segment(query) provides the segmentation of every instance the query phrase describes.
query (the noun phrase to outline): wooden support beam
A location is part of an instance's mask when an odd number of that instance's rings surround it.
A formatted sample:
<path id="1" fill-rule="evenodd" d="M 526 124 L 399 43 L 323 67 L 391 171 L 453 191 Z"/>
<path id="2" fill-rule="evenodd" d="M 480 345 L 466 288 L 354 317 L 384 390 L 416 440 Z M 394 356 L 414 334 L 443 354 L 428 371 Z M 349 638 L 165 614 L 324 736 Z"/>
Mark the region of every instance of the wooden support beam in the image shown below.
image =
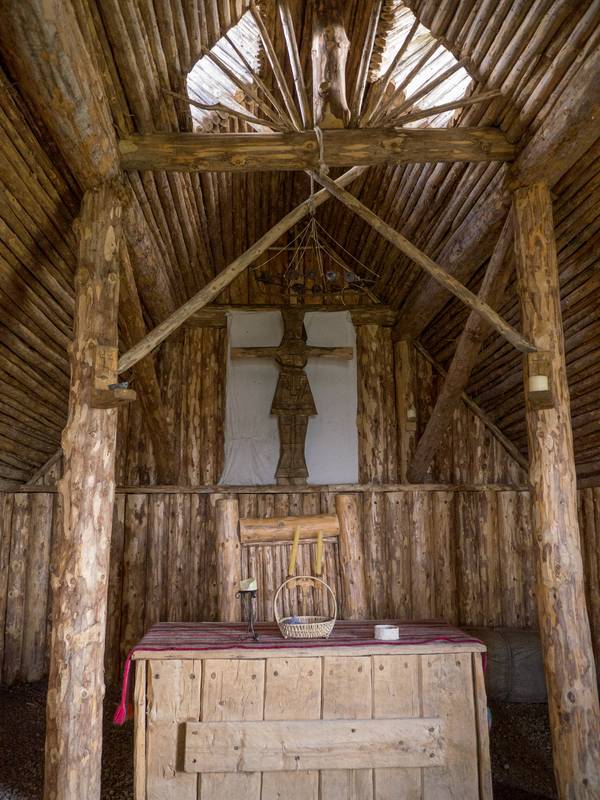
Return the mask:
<path id="1" fill-rule="evenodd" d="M 160 170 L 180 172 L 223 171 L 285 171 L 319 169 L 322 159 L 330 167 L 365 166 L 387 164 L 466 161 L 473 162 L 506 161 L 514 158 L 514 148 L 496 128 L 402 129 L 366 129 L 322 130 L 322 151 L 315 132 L 220 134 L 163 133 L 131 136 L 120 140 L 121 166 L 126 171 Z"/>
<path id="2" fill-rule="evenodd" d="M 361 531 L 362 530 L 359 497 L 355 494 L 340 494 L 335 497 L 335 505 L 340 527 L 338 543 L 339 552 L 340 574 L 342 586 L 342 595 L 341 604 L 343 619 L 364 619 L 368 614 L 368 603 Z"/>
<path id="3" fill-rule="evenodd" d="M 201 290 L 148 334 L 120 358 L 118 368 L 120 373 L 131 367 L 154 349 L 190 317 L 210 302 L 248 266 L 261 255 L 287 231 L 308 214 L 327 200 L 330 195 L 328 191 L 319 191 L 314 197 L 303 202 L 289 213 L 247 250 L 232 262 Z M 349 184 L 363 172 L 363 168 L 353 168 L 337 179 L 336 183 L 343 186 Z"/>
<path id="4" fill-rule="evenodd" d="M 289 0 L 279 0 L 278 4 L 280 19 L 284 35 L 298 102 L 302 119 L 302 127 L 305 129 L 312 127 L 312 113 L 306 89 L 302 64 L 300 57 L 297 39 L 295 33 Z"/>
<path id="5" fill-rule="evenodd" d="M 489 327 L 479 314 L 471 312 L 456 347 L 455 353 L 444 382 L 422 436 L 419 440 L 407 477 L 411 483 L 424 483 L 431 462 L 451 422 L 455 410 L 461 401 L 461 396 L 467 387 L 469 379 L 485 337 L 489 331 Z M 513 229 L 511 220 L 509 216 L 493 253 L 479 292 L 479 298 L 494 308 L 498 308 L 501 301 L 512 270 Z"/>
<path id="6" fill-rule="evenodd" d="M 414 348 L 410 340 L 404 339 L 394 343 L 395 392 L 397 429 L 398 471 L 398 478 L 403 483 L 408 481 L 407 474 L 414 455 L 418 416 L 416 397 L 416 369 Z"/>
<path id="7" fill-rule="evenodd" d="M 256 347 L 230 348 L 230 358 L 239 360 L 261 358 L 273 358 L 278 348 L 269 346 L 265 347 Z M 354 353 L 353 347 L 326 347 L 310 346 L 310 356 L 331 359 L 352 360 Z"/>
<path id="8" fill-rule="evenodd" d="M 401 127 L 415 121 L 438 115 L 450 110 L 469 107 L 476 104 L 489 101 L 502 95 L 502 92 L 498 90 L 492 90 L 479 93 L 467 98 L 461 98 L 435 106 L 416 110 L 403 115 L 390 117 L 389 124 L 395 127 Z"/>
<path id="9" fill-rule="evenodd" d="M 388 92 L 388 88 L 400 62 L 407 50 L 419 26 L 419 22 L 416 18 L 386 71 L 370 88 L 366 109 L 362 115 L 360 121 L 360 127 L 367 127 L 377 113 Z M 392 84 L 392 94 L 396 92 Z"/>
<path id="10" fill-rule="evenodd" d="M 275 78 L 275 81 L 283 99 L 287 114 L 292 125 L 297 130 L 301 130 L 301 122 L 284 74 L 283 69 L 279 61 L 276 50 L 257 6 L 255 0 L 251 0 L 250 7 L 250 11 L 258 28 L 263 45 L 266 57 Z"/>
<path id="11" fill-rule="evenodd" d="M 241 603 L 236 596 L 241 578 L 241 545 L 239 535 L 239 504 L 237 498 L 223 498 L 217 500 L 215 504 L 216 556 L 216 563 L 218 619 L 224 622 L 237 622 L 241 620 Z"/>
<path id="12" fill-rule="evenodd" d="M 537 573 L 537 604 L 546 678 L 555 775 L 559 796 L 565 798 L 595 798 L 600 786 L 600 715 L 596 674 L 585 595 L 577 506 L 576 479 L 561 313 L 559 282 L 550 193 L 547 184 L 538 183 L 518 190 L 514 194 L 515 247 L 519 292 L 524 329 L 540 350 L 550 354 L 554 408 L 539 410 L 533 407 L 526 394 L 526 411 L 530 457 L 530 481 L 533 488 L 533 536 Z M 525 363 L 524 381 L 526 390 L 528 377 Z"/>
<path id="13" fill-rule="evenodd" d="M 21 92 L 30 102 L 52 135 L 66 162 L 83 189 L 91 188 L 101 182 L 115 177 L 118 172 L 118 158 L 113 122 L 109 106 L 105 100 L 102 82 L 90 57 L 72 5 L 61 0 L 7 0 L 2 6 L 2 24 L 0 28 L 0 45 L 2 53 Z"/>
<path id="14" fill-rule="evenodd" d="M 353 128 L 358 126 L 361 114 L 368 78 L 369 71 L 383 0 L 372 0 L 368 26 L 353 94 L 351 106 L 351 115 L 350 124 Z"/>
<path id="15" fill-rule="evenodd" d="M 512 458 L 524 469 L 528 470 L 528 462 L 515 445 L 502 431 L 493 421 L 485 411 L 464 391 L 460 397 L 465 404 L 483 423 L 503 446 Z M 432 366 L 444 379 L 447 373 L 443 366 L 417 341 L 413 341 L 413 346 Z"/>
<path id="16" fill-rule="evenodd" d="M 499 314 L 482 301 L 462 284 L 403 236 L 366 207 L 356 198 L 326 176 L 315 172 L 311 172 L 312 177 L 349 208 L 368 223 L 378 232 L 421 267 L 438 283 L 454 295 L 473 310 L 517 349 L 523 352 L 533 352 L 536 348 L 518 332 L 502 319 Z"/>
<path id="17" fill-rule="evenodd" d="M 147 425 L 155 462 L 158 482 L 167 485 L 177 482 L 176 458 L 167 423 L 167 414 L 162 398 L 155 367 L 153 355 L 149 354 L 134 365 L 133 369 L 134 383 Z M 131 344 L 141 340 L 146 334 L 146 328 L 127 247 L 124 240 L 121 244 L 121 287 L 120 314 L 126 333 L 127 343 Z"/>
<path id="18" fill-rule="evenodd" d="M 53 601 L 53 619 L 48 692 L 46 739 L 45 800 L 99 800 L 102 740 L 103 671 L 110 542 L 115 488 L 114 466 L 116 442 L 117 410 L 92 408 L 98 347 L 116 348 L 119 283 L 118 250 L 121 227 L 121 189 L 111 182 L 85 194 L 79 221 L 79 254 L 75 285 L 74 339 L 71 354 L 71 384 L 68 421 L 62 437 L 64 468 L 59 487 L 64 509 L 62 535 L 59 539 L 52 571 Z"/>
<path id="19" fill-rule="evenodd" d="M 437 258 L 438 263 L 464 283 L 468 283 L 469 279 L 491 254 L 511 204 L 511 186 L 544 181 L 551 187 L 570 169 L 598 138 L 598 120 L 600 116 L 600 48 L 591 51 L 535 134 L 503 177 L 502 182 L 485 196 L 471 211 L 443 248 Z M 394 339 L 406 336 L 417 338 L 448 301 L 446 294 L 433 280 L 427 279 L 418 285 L 414 293 L 409 296 L 394 331 Z"/>
<path id="20" fill-rule="evenodd" d="M 240 540 L 243 545 L 256 544 L 262 544 L 286 541 L 291 542 L 297 530 L 300 539 L 316 539 L 319 532 L 328 537 L 337 537 L 339 533 L 339 521 L 336 514 L 321 514 L 309 516 L 277 517 L 265 518 L 246 518 L 240 519 Z"/>
<path id="21" fill-rule="evenodd" d="M 322 129 L 345 128 L 351 118 L 346 96 L 346 64 L 350 45 L 344 24 L 344 0 L 316 0 L 313 9 L 312 48 L 311 52 L 312 60 L 313 110 L 314 124 Z"/>

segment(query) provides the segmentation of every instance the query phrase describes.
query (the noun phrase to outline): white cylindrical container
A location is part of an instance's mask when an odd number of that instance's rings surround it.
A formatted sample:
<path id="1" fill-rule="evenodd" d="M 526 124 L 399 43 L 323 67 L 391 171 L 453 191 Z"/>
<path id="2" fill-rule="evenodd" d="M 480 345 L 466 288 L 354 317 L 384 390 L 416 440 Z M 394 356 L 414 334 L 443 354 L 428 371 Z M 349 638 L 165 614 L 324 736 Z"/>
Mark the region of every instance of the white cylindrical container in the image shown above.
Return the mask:
<path id="1" fill-rule="evenodd" d="M 399 630 L 398 626 L 388 625 L 383 624 L 381 625 L 375 625 L 374 632 L 375 639 L 379 640 L 388 641 L 399 640 Z"/>
<path id="2" fill-rule="evenodd" d="M 544 375 L 530 375 L 528 381 L 528 388 L 529 392 L 535 392 L 548 391 L 549 387 L 549 383 L 548 376 Z"/>

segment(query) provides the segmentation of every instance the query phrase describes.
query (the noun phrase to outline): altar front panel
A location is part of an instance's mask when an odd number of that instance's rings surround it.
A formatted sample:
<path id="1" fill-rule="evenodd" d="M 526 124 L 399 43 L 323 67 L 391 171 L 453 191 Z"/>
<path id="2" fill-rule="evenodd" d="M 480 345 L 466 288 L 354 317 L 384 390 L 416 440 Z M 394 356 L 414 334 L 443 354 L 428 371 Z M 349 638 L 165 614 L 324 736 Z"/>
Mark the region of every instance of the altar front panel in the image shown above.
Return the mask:
<path id="1" fill-rule="evenodd" d="M 399 800 L 491 797 L 485 694 L 482 677 L 481 654 L 470 645 L 435 644 L 397 649 L 325 647 L 313 650 L 244 651 L 231 658 L 229 653 L 189 653 L 189 658 L 156 653 L 157 658 L 136 656 L 136 800 L 238 800 L 271 800 L 277 798 L 305 800 Z"/>

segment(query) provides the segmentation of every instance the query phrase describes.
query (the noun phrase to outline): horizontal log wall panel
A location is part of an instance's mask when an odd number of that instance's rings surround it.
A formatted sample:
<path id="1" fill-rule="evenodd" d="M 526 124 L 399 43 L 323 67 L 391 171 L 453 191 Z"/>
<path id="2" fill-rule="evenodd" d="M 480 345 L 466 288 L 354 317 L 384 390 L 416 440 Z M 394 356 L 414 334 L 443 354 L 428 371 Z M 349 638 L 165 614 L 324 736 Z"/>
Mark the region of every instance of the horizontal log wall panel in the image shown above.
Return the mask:
<path id="1" fill-rule="evenodd" d="M 460 625 L 535 627 L 536 619 L 531 541 L 529 492 L 522 490 L 449 491 L 444 489 L 396 491 L 379 489 L 357 492 L 362 521 L 369 615 L 410 620 L 438 617 Z M 223 494 L 139 492 L 117 495 L 111 547 L 106 664 L 108 682 L 117 683 L 127 651 L 156 621 L 216 620 L 217 602 L 214 504 Z M 48 630 L 47 579 L 53 532 L 59 527 L 59 494 L 39 493 L 0 493 L 0 665 L 3 683 L 37 680 L 45 671 Z M 579 512 L 588 602 L 597 659 L 600 654 L 600 488 L 579 490 Z M 256 576 L 259 586 L 257 618 L 271 620 L 274 593 L 287 574 L 291 543 L 242 546 L 241 577 Z M 240 516 L 300 516 L 334 513 L 335 492 L 239 493 Z M 337 540 L 326 538 L 323 550 L 323 577 L 341 597 Z M 300 542 L 295 574 L 313 573 L 316 557 L 316 541 Z M 284 597 L 284 610 L 294 612 L 293 596 Z M 318 598 L 313 601 L 316 611 L 320 610 Z"/>

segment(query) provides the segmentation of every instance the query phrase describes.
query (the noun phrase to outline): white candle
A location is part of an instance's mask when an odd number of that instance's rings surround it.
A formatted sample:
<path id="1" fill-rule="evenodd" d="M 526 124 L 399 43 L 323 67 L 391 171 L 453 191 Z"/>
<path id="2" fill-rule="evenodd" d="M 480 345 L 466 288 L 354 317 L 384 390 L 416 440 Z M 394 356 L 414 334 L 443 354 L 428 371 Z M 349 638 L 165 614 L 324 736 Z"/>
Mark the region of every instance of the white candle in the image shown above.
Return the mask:
<path id="1" fill-rule="evenodd" d="M 549 387 L 549 383 L 548 376 L 544 375 L 530 375 L 528 381 L 528 388 L 529 392 L 543 392 L 548 391 Z"/>

